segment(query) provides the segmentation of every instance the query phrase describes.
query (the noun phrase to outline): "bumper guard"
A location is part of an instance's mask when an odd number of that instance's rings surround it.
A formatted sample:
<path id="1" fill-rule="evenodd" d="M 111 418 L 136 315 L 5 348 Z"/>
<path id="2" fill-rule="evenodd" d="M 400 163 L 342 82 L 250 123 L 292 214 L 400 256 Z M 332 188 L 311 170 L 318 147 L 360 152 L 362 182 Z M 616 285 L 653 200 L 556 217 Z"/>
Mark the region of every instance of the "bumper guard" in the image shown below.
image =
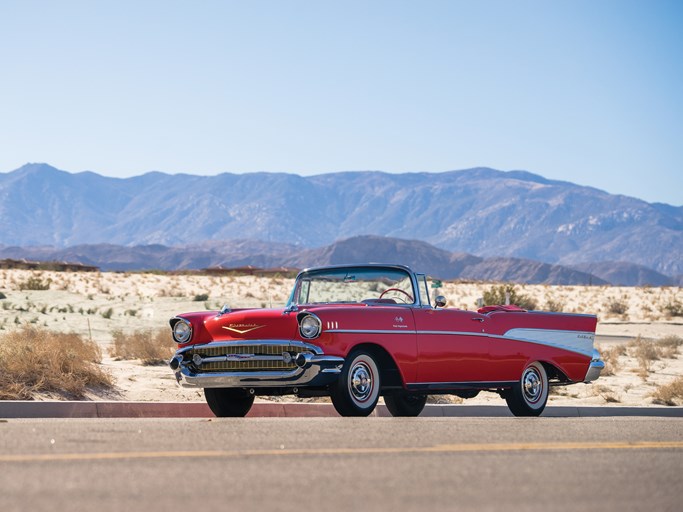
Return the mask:
<path id="1" fill-rule="evenodd" d="M 275 343 L 289 343 L 294 348 L 306 348 L 306 352 L 301 352 L 295 359 L 297 365 L 294 369 L 280 370 L 202 372 L 191 360 L 184 359 L 184 353 L 195 348 L 231 345 L 231 343 L 211 343 L 206 345 L 186 347 L 177 351 L 170 363 L 170 367 L 175 373 L 176 379 L 181 386 L 188 388 L 279 387 L 322 386 L 335 382 L 344 363 L 344 358 L 335 356 L 324 355 L 321 349 L 316 346 L 293 341 L 274 342 L 270 340 L 248 340 L 248 345 L 269 345 Z M 254 360 L 260 356 L 253 356 Z M 213 359 L 224 359 L 221 357 Z"/>

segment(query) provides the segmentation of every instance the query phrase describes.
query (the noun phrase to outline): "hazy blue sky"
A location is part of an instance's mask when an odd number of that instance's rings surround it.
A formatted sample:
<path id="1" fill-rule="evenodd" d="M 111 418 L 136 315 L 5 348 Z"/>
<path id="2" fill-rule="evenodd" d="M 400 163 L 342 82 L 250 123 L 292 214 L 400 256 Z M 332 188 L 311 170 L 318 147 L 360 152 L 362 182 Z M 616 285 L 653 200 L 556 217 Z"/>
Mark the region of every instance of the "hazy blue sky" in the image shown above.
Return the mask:
<path id="1" fill-rule="evenodd" d="M 487 165 L 502 170 L 520 169 L 655 201 L 683 205 L 683 0 L 466 1 L 122 1 L 0 0 L 0 172 L 10 171 L 28 162 L 46 162 L 68 171 L 92 170 L 104 175 L 125 177 L 153 170 L 210 175 L 221 172 L 280 171 L 305 175 L 344 170 L 441 171 Z"/>

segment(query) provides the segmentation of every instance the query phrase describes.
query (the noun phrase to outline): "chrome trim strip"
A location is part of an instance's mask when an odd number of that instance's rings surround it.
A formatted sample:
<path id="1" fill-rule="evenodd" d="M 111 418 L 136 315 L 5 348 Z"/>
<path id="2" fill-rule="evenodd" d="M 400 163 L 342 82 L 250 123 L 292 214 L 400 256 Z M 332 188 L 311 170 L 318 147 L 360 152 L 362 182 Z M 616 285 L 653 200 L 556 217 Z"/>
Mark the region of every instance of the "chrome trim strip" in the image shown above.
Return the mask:
<path id="1" fill-rule="evenodd" d="M 510 387 L 519 381 L 465 381 L 463 382 L 433 382 L 411 383 L 406 384 L 406 387 L 410 390 L 441 390 L 476 389 L 482 389 Z"/>
<path id="2" fill-rule="evenodd" d="M 591 314 L 572 313 L 560 312 L 541 311 L 537 310 L 528 310 L 527 313 L 537 314 L 542 315 L 554 315 L 571 316 L 586 317 L 593 318 L 597 318 L 597 315 Z M 503 311 L 493 311 L 489 313 L 501 312 L 505 312 Z"/>
<path id="3" fill-rule="evenodd" d="M 426 331 L 422 330 L 418 331 L 410 330 L 366 330 L 344 329 L 327 330 L 328 333 L 361 334 L 403 334 L 426 335 L 465 336 L 490 338 L 491 339 L 500 339 L 549 346 L 576 353 L 586 356 L 590 356 L 593 348 L 594 333 L 585 331 L 568 331 L 540 329 L 511 329 L 504 335 L 491 334 L 486 332 L 448 331 Z M 590 349 L 588 346 L 588 338 L 586 341 L 585 346 L 579 347 L 568 345 L 559 341 L 555 341 L 551 339 L 536 339 L 527 337 L 513 336 L 506 334 L 517 330 L 518 331 L 535 331 L 547 333 L 559 333 L 565 336 L 573 336 L 577 337 L 581 335 L 590 336 Z"/>
<path id="4" fill-rule="evenodd" d="M 201 357 L 201 364 L 204 364 L 218 362 L 229 362 L 252 361 L 274 361 L 283 362 L 283 355 L 275 356 L 261 356 L 253 354 L 226 354 L 228 355 L 219 356 Z"/>
<path id="5" fill-rule="evenodd" d="M 491 334 L 475 332 L 467 331 L 416 331 L 416 334 L 427 335 L 452 335 L 463 336 L 486 337 L 493 337 L 497 335 L 491 335 Z"/>
<path id="6" fill-rule="evenodd" d="M 318 355 L 322 355 L 323 351 L 318 346 L 311 344 L 295 340 L 264 340 L 256 339 L 254 340 L 224 341 L 216 341 L 205 344 L 190 345 L 178 350 L 175 354 L 183 354 L 188 351 L 195 349 L 212 348 L 234 347 L 266 345 L 288 345 L 295 349 L 308 350 Z"/>
<path id="7" fill-rule="evenodd" d="M 373 334 L 410 334 L 415 335 L 416 331 L 408 329 L 381 330 L 366 330 L 344 329 L 333 329 L 325 331 L 328 333 L 350 333 Z"/>

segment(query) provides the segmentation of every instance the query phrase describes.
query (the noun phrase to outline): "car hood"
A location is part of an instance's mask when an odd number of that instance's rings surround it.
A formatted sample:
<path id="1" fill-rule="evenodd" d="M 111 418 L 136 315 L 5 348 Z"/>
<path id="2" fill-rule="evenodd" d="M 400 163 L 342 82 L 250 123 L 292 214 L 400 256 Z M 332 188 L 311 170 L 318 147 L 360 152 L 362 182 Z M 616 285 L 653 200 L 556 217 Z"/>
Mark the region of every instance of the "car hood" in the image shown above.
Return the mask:
<path id="1" fill-rule="evenodd" d="M 194 333 L 190 344 L 205 343 L 213 341 L 231 341 L 265 339 L 276 339 L 289 340 L 297 338 L 298 328 L 296 313 L 285 313 L 283 309 L 246 309 L 242 310 L 235 310 L 221 315 L 216 311 L 183 314 L 178 316 L 191 322 Z"/>

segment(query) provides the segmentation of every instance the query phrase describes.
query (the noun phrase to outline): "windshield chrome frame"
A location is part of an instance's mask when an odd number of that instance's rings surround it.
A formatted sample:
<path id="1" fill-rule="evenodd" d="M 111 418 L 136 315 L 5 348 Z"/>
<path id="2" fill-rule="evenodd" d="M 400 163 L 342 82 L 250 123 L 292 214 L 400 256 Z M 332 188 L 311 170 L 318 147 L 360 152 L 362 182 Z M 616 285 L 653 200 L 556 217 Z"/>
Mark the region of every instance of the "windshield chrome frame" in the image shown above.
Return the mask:
<path id="1" fill-rule="evenodd" d="M 371 269 L 375 270 L 383 269 L 406 272 L 410 279 L 413 292 L 414 302 L 410 304 L 397 304 L 395 306 L 416 308 L 431 307 L 431 303 L 423 304 L 419 291 L 418 276 L 408 267 L 403 265 L 389 264 L 349 264 L 345 265 L 336 265 L 306 268 L 297 275 L 294 286 L 287 303 L 286 308 L 295 305 L 301 306 L 305 304 L 296 304 L 295 298 L 300 287 L 302 278 L 308 273 L 317 272 L 328 270 L 333 271 L 353 268 L 360 269 Z M 420 276 L 424 276 L 426 284 L 426 276 L 420 273 Z"/>

